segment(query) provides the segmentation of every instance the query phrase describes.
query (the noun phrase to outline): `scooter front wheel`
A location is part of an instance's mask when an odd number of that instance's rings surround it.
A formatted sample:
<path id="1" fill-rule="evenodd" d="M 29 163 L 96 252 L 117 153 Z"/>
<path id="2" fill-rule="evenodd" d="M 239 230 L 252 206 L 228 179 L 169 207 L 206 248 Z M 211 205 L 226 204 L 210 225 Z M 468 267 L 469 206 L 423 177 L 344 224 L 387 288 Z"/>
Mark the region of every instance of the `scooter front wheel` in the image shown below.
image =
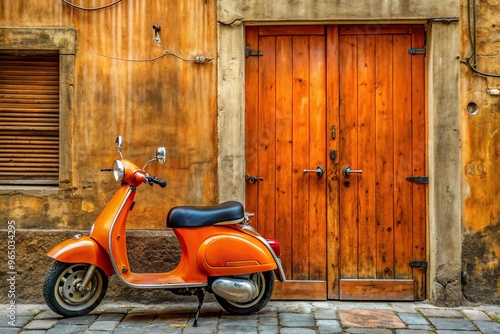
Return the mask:
<path id="1" fill-rule="evenodd" d="M 216 294 L 215 295 L 216 299 L 219 303 L 227 312 L 238 315 L 245 315 L 257 312 L 266 306 L 272 295 L 274 288 L 274 275 L 273 271 L 266 271 L 268 272 L 263 272 L 251 274 L 248 279 L 252 281 L 257 287 L 259 292 L 256 298 L 248 302 L 242 303 L 228 300 Z"/>
<path id="2" fill-rule="evenodd" d="M 51 310 L 65 317 L 70 317 L 86 315 L 98 306 L 104 297 L 107 290 L 108 282 L 108 278 L 100 268 L 96 267 L 90 278 L 86 287 L 82 288 L 82 283 L 87 272 L 92 265 L 81 263 L 66 263 L 55 261 L 46 274 L 43 286 L 43 294 L 45 301 Z"/>

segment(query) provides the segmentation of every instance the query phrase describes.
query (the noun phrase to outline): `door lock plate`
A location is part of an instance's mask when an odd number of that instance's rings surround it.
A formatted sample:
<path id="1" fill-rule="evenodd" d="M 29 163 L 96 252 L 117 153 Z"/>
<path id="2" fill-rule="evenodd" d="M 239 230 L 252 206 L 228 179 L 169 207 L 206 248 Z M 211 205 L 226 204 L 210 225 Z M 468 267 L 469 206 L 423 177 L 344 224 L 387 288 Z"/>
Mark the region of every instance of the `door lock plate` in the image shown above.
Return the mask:
<path id="1" fill-rule="evenodd" d="M 334 161 L 336 158 L 336 152 L 337 154 L 336 150 L 330 150 L 330 152 L 329 157 L 330 155 L 330 160 Z"/>

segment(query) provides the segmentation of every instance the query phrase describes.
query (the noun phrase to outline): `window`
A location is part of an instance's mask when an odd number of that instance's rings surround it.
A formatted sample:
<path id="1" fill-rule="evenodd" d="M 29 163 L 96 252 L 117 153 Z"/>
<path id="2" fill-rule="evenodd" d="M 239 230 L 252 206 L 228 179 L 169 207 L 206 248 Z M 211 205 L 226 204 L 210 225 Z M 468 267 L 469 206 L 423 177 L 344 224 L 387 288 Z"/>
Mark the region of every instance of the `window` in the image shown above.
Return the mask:
<path id="1" fill-rule="evenodd" d="M 59 185 L 59 55 L 52 56 L 0 55 L 0 185 Z"/>
<path id="2" fill-rule="evenodd" d="M 71 150 L 73 117 L 75 105 L 74 77 L 76 38 L 76 30 L 72 28 L 8 27 L 0 27 L 0 187 L 16 185 L 29 189 L 33 186 L 55 186 L 61 188 L 69 188 L 73 186 L 71 165 L 73 154 Z"/>

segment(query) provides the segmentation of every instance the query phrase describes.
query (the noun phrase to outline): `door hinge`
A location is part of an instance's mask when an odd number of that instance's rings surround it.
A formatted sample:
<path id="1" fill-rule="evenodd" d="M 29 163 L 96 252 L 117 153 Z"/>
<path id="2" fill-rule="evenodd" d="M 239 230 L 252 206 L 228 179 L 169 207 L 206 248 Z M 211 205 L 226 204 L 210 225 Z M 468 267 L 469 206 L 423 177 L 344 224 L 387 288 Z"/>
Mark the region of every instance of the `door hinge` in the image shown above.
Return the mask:
<path id="1" fill-rule="evenodd" d="M 245 51 L 245 57 L 248 58 L 250 56 L 263 56 L 263 51 L 257 50 L 252 50 L 248 48 L 246 48 Z"/>
<path id="2" fill-rule="evenodd" d="M 424 269 L 422 270 L 427 270 L 428 264 L 428 262 L 426 261 L 411 260 L 409 263 L 410 266 L 413 267 L 420 267 Z"/>
<path id="3" fill-rule="evenodd" d="M 411 48 L 407 50 L 410 55 L 425 55 L 426 53 L 426 49 L 424 48 Z"/>
<path id="4" fill-rule="evenodd" d="M 427 184 L 429 183 L 429 179 L 428 176 L 416 176 L 412 177 L 407 177 L 406 180 L 415 183 Z"/>

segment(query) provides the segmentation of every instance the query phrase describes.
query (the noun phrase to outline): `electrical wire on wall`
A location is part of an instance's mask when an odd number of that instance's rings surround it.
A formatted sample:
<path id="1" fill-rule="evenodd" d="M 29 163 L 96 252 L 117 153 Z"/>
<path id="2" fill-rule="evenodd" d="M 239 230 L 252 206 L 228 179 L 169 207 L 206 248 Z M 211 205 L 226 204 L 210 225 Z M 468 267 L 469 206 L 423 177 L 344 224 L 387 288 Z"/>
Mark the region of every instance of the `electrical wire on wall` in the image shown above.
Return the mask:
<path id="1" fill-rule="evenodd" d="M 167 56 L 173 56 L 173 57 L 186 62 L 191 62 L 199 64 L 210 62 L 213 58 L 202 56 L 201 55 L 197 56 L 193 59 L 188 59 L 180 56 L 168 50 L 167 50 L 162 54 L 156 57 L 145 59 L 138 59 L 124 58 L 105 55 L 86 48 L 78 45 L 79 49 L 95 54 L 95 55 L 109 59 L 120 61 L 135 62 L 153 62 L 163 58 Z"/>
<path id="2" fill-rule="evenodd" d="M 475 73 L 479 75 L 487 77 L 500 78 L 500 75 L 496 74 L 483 72 L 477 69 L 477 40 L 476 42 L 477 34 L 477 27 L 476 23 L 477 19 L 477 9 L 476 0 L 468 0 L 467 7 L 467 11 L 468 27 L 470 44 L 471 44 L 472 53 L 465 61 L 460 62 L 466 65 Z"/>
<path id="3" fill-rule="evenodd" d="M 237 18 L 232 21 L 230 22 L 217 21 L 220 24 L 226 26 L 231 26 L 235 24 L 237 21 L 239 25 L 241 22 L 242 24 L 243 20 L 242 18 Z"/>
<path id="4" fill-rule="evenodd" d="M 107 5 L 99 6 L 101 7 L 84 7 L 76 5 L 67 0 L 63 0 L 61 1 L 70 6 L 78 9 L 83 10 L 91 11 L 104 9 L 112 6 L 122 1 L 123 0 L 117 0 L 114 2 Z"/>

